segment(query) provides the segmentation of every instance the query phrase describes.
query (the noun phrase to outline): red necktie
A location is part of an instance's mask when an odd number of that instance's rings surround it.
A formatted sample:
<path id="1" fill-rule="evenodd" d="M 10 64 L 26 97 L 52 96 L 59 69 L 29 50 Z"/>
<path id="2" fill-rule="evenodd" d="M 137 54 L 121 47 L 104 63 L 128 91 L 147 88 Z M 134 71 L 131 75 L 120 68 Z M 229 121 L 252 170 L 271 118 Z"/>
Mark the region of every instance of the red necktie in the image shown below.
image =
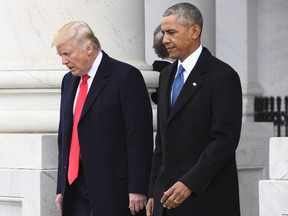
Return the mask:
<path id="1" fill-rule="evenodd" d="M 68 178 L 69 184 L 71 185 L 78 175 L 79 168 L 80 148 L 78 136 L 78 130 L 77 128 L 78 124 L 81 114 L 84 103 L 87 95 L 88 87 L 87 80 L 89 79 L 89 75 L 84 75 L 82 78 L 82 82 L 81 82 L 77 99 L 74 112 L 74 118 L 72 136 L 71 144 L 70 149 L 69 159 Z"/>

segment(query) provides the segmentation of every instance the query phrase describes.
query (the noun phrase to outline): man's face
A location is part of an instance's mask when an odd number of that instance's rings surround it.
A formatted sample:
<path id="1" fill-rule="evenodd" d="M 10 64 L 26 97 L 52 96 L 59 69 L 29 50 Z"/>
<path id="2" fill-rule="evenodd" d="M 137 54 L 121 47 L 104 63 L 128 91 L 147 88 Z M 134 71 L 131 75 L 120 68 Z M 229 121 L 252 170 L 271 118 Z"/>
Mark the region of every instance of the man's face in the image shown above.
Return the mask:
<path id="1" fill-rule="evenodd" d="M 171 15 L 166 17 L 162 17 L 162 21 L 161 28 L 162 32 L 164 33 L 163 42 L 165 45 L 169 54 L 169 57 L 173 59 L 178 59 L 183 62 L 184 60 L 198 48 L 199 44 L 199 37 L 195 38 L 195 30 L 193 26 L 189 26 L 180 22 L 180 21 L 176 19 L 178 17 L 175 15 Z"/>
<path id="2" fill-rule="evenodd" d="M 91 62 L 90 57 L 89 57 L 91 53 L 90 52 L 91 47 L 87 46 L 87 49 L 82 49 L 78 46 L 72 41 L 68 41 L 56 46 L 56 49 L 58 53 L 62 59 L 62 64 L 66 66 L 71 72 L 74 76 L 82 76 L 88 73 L 89 70 L 92 66 L 93 62 Z"/>

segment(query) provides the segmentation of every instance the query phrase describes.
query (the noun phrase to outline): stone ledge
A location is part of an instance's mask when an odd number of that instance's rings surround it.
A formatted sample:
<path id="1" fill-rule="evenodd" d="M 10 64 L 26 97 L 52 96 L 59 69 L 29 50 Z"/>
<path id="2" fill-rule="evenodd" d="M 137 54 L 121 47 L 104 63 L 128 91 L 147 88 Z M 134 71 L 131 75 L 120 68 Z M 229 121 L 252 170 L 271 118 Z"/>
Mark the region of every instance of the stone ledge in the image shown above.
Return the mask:
<path id="1" fill-rule="evenodd" d="M 39 216 L 37 215 L 46 216 L 57 215 L 54 199 L 55 201 L 56 194 L 56 182 L 57 170 L 35 170 L 13 169 L 0 169 L 0 186 L 0 216 L 13 216 L 17 215 L 26 216 Z"/>
<path id="2" fill-rule="evenodd" d="M 288 180 L 288 138 L 286 137 L 272 137 L 271 139 L 270 137 L 269 154 L 269 158 L 270 162 L 269 163 L 270 175 L 270 179 L 287 180 Z"/>
<path id="3" fill-rule="evenodd" d="M 31 170 L 52 169 L 56 169 L 58 161 L 57 155 L 58 155 L 57 134 L 0 134 L 1 145 L 0 146 L 0 152 L 6 153 L 1 155 L 0 160 L 0 169 L 26 169 Z"/>
<path id="4" fill-rule="evenodd" d="M 287 206 L 288 198 L 288 181 L 286 180 L 264 180 L 259 182 L 259 199 L 260 207 L 259 205 L 260 216 L 274 216 L 278 215 L 280 216 L 288 214 L 288 204 Z"/>
<path id="5" fill-rule="evenodd" d="M 31 89 L 36 88 L 34 89 L 49 88 L 47 89 L 54 88 L 58 88 L 60 89 L 63 76 L 68 72 L 67 69 L 38 69 L 33 70 L 0 70 L 1 77 L 5 77 L 5 79 L 0 79 L 0 89 Z M 148 68 L 140 69 L 146 83 L 147 88 L 155 88 L 158 86 L 158 82 L 159 72 L 152 71 Z"/>

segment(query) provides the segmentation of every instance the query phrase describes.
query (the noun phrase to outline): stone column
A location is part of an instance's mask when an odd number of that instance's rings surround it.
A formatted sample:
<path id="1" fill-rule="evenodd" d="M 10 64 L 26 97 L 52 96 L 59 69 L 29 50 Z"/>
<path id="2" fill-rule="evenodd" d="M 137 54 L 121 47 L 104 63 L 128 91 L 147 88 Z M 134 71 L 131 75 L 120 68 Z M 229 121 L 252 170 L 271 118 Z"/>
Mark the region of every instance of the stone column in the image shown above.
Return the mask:
<path id="1" fill-rule="evenodd" d="M 2 42 L 0 52 L 0 71 L 2 79 L 0 79 L 0 131 L 5 132 L 57 132 L 59 103 L 59 91 L 61 80 L 67 69 L 61 65 L 61 60 L 56 54 L 55 48 L 50 48 L 51 41 L 55 32 L 64 24 L 70 21 L 77 20 L 82 20 L 87 22 L 101 42 L 103 50 L 107 52 L 110 56 L 130 63 L 142 70 L 147 70 L 151 67 L 146 64 L 144 54 L 144 1 L 127 0 L 126 2 L 109 0 L 103 1 L 78 1 L 74 0 L 70 1 L 66 0 L 62 1 L 54 0 L 50 1 L 49 4 L 42 2 L 14 0 L 14 1 L 4 0 L 0 2 L 1 14 L 0 25 L 3 30 L 1 36 Z"/>
<path id="2" fill-rule="evenodd" d="M 242 85 L 243 93 L 243 114 L 244 112 L 243 121 L 253 121 L 253 106 L 254 96 L 262 94 L 263 90 L 258 81 L 257 44 L 257 0 L 246 0 L 242 1 L 232 0 L 216 0 L 216 56 L 229 64 L 239 73 Z"/>

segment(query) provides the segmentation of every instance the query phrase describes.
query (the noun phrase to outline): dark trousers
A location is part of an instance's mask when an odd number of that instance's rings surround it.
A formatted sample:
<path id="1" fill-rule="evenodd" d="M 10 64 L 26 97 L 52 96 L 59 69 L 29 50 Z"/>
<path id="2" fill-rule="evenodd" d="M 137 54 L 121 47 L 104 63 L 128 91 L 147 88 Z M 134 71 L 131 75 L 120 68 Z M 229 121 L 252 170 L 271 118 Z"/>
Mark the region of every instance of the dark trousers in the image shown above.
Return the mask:
<path id="1" fill-rule="evenodd" d="M 71 216 L 93 216 L 91 210 L 89 197 L 86 185 L 83 167 L 81 162 L 80 162 L 78 178 L 77 176 L 76 180 L 72 183 L 71 188 L 72 195 L 71 198 Z"/>

